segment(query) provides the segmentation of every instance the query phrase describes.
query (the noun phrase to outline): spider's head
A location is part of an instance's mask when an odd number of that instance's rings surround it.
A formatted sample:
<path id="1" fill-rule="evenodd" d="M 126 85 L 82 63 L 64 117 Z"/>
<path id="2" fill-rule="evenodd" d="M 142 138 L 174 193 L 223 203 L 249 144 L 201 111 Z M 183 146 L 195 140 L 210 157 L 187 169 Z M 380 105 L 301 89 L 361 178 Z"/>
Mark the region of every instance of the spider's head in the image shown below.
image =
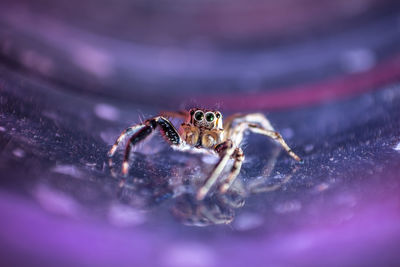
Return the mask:
<path id="1" fill-rule="evenodd" d="M 223 127 L 222 116 L 221 112 L 214 110 L 208 110 L 196 108 L 189 110 L 190 116 L 190 123 L 197 127 L 203 127 L 209 129 L 222 129 Z"/>

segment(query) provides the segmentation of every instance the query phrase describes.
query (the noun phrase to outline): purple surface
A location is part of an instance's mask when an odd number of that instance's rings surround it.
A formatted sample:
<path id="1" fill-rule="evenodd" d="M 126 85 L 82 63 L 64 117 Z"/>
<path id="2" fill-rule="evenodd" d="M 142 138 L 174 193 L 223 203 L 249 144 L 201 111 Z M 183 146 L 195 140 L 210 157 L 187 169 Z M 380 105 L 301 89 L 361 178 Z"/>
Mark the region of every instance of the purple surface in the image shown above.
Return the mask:
<path id="1" fill-rule="evenodd" d="M 4 1 L 0 5 L 0 178 L 0 264 L 6 266 L 247 266 L 400 266 L 400 100 L 398 3 L 394 1 L 289 1 L 282 3 L 263 3 L 250 7 L 240 1 L 228 8 L 210 3 L 157 5 L 138 1 L 131 5 L 121 0 L 106 8 L 95 1 L 42 1 L 33 3 L 26 1 Z M 280 154 L 268 182 L 276 185 L 297 166 L 292 178 L 275 191 L 247 196 L 243 208 L 219 207 L 234 218 L 232 223 L 202 227 L 186 226 L 172 211 L 184 203 L 194 206 L 202 204 L 191 202 L 190 194 L 196 190 L 194 185 L 183 182 L 207 175 L 210 166 L 202 157 L 171 151 L 158 136 L 136 150 L 126 189 L 121 190 L 107 167 L 107 151 L 121 130 L 164 109 L 179 109 L 193 103 L 198 105 L 219 106 L 225 116 L 234 111 L 264 111 L 292 148 L 304 159 L 304 164 L 297 165 L 284 153 Z M 246 184 L 264 176 L 263 170 L 277 147 L 261 136 L 249 135 L 243 148 L 246 156 L 239 179 Z M 220 205 L 215 195 L 207 199 L 207 205 Z"/>
<path id="2" fill-rule="evenodd" d="M 123 266 L 156 264 L 170 266 L 243 266 L 243 264 L 280 266 L 297 265 L 303 266 L 318 265 L 332 266 L 355 265 L 371 266 L 382 265 L 388 266 L 398 264 L 398 258 L 392 256 L 398 251 L 400 234 L 398 197 L 380 197 L 372 203 L 361 204 L 346 214 L 330 213 L 325 219 L 311 225 L 302 225 L 288 231 L 257 235 L 251 232 L 245 237 L 241 233 L 231 234 L 222 238 L 214 238 L 207 241 L 192 237 L 184 238 L 169 234 L 163 228 L 157 233 L 144 230 L 123 230 L 112 228 L 102 223 L 68 220 L 45 213 L 36 206 L 6 193 L 2 193 L 2 202 L 0 208 L 9 223 L 3 223 L 2 228 L 7 227 L 7 232 L 2 231 L 1 238 L 4 245 L 3 256 L 7 255 L 11 263 L 25 263 L 68 265 L 92 265 L 103 266 L 116 265 Z M 16 250 L 30 260 L 28 262 L 19 256 L 10 260 L 8 252 L 15 253 Z"/>

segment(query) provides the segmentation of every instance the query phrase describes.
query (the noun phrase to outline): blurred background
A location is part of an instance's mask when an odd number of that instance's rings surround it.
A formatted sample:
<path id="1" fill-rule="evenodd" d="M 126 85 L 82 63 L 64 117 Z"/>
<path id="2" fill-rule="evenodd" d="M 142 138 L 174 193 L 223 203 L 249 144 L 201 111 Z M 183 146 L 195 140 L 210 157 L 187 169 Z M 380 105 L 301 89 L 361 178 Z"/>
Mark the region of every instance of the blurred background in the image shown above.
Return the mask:
<path id="1" fill-rule="evenodd" d="M 400 175 L 400 2 L 395 0 L 371 0 L 195 1 L 167 0 L 159 2 L 150 1 L 40 0 L 1 0 L 0 5 L 0 198 L 0 260 L 2 265 L 81 266 L 244 266 L 400 266 Z M 245 184 L 264 179 L 269 186 L 278 185 L 275 191 L 244 195 L 244 207 L 232 207 L 213 197 L 202 203 L 195 203 L 191 197 L 194 185 L 187 181 L 203 179 L 213 165 L 199 156 L 173 152 L 157 136 L 135 151 L 126 188 L 121 188 L 119 179 L 113 178 L 107 165 L 107 151 L 123 129 L 166 110 L 181 110 L 191 106 L 218 108 L 226 116 L 235 112 L 263 112 L 304 162 L 297 166 L 284 152 L 275 157 L 277 147 L 261 136 L 249 135 L 243 148 L 246 156 L 239 180 Z M 193 219 L 214 217 L 203 227 L 193 226 Z M 275 158 L 277 162 L 272 169 L 270 160 Z"/>

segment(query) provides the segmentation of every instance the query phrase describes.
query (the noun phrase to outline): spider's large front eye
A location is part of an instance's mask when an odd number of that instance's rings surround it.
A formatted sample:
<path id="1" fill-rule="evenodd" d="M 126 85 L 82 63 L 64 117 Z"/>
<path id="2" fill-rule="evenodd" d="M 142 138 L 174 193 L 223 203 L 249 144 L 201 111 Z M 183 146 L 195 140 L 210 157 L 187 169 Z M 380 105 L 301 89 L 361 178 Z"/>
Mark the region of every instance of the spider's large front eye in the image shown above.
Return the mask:
<path id="1" fill-rule="evenodd" d="M 197 111 L 194 116 L 195 120 L 198 121 L 202 121 L 204 117 L 204 113 L 201 111 Z"/>
<path id="2" fill-rule="evenodd" d="M 215 118 L 215 117 L 214 113 L 210 112 L 208 113 L 206 113 L 206 120 L 209 122 L 213 122 Z"/>

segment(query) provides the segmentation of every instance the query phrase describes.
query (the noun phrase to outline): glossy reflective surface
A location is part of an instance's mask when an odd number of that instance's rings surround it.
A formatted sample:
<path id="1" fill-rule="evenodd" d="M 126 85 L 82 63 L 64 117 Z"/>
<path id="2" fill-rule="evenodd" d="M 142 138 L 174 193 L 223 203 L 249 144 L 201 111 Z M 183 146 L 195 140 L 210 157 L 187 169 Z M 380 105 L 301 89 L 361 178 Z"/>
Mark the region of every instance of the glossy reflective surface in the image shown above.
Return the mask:
<path id="1" fill-rule="evenodd" d="M 2 216 L 0 231 L 1 260 L 5 264 L 75 265 L 160 266 L 311 266 L 391 266 L 399 264 L 400 230 L 400 100 L 398 46 L 398 27 L 388 27 L 399 19 L 394 6 L 377 5 L 381 13 L 365 2 L 365 20 L 354 15 L 360 26 L 356 26 L 341 16 L 335 17 L 346 29 L 325 25 L 328 33 L 316 38 L 311 30 L 298 30 L 305 39 L 297 41 L 284 24 L 278 24 L 289 32 L 271 30 L 267 38 L 284 43 L 278 46 L 242 44 L 240 40 L 257 40 L 257 31 L 233 41 L 230 50 L 221 49 L 225 34 L 208 32 L 206 47 L 187 45 L 184 40 L 192 40 L 201 30 L 187 32 L 177 26 L 172 44 L 166 45 L 156 26 L 140 41 L 125 37 L 123 28 L 114 35 L 86 25 L 77 18 L 73 20 L 51 17 L 44 5 L 39 9 L 46 14 L 38 22 L 44 27 L 33 27 L 29 22 L 39 12 L 26 4 L 7 7 L 10 11 L 2 17 L 0 81 L 1 98 L 0 137 L 0 209 Z M 246 157 L 238 182 L 229 195 L 214 194 L 201 203 L 194 201 L 193 193 L 212 167 L 215 158 L 172 151 L 158 135 L 137 148 L 131 163 L 131 173 L 122 188 L 120 179 L 113 178 L 107 165 L 107 150 L 123 129 L 166 109 L 178 109 L 193 104 L 218 106 L 225 116 L 235 111 L 263 111 L 293 149 L 305 160 L 300 166 L 265 137 L 249 134 L 243 147 Z M 382 34 L 373 36 L 370 29 L 379 29 Z M 252 192 L 239 190 L 254 185 Z M 186 65 L 185 60 L 198 63 Z M 287 37 L 276 37 L 278 32 Z"/>

